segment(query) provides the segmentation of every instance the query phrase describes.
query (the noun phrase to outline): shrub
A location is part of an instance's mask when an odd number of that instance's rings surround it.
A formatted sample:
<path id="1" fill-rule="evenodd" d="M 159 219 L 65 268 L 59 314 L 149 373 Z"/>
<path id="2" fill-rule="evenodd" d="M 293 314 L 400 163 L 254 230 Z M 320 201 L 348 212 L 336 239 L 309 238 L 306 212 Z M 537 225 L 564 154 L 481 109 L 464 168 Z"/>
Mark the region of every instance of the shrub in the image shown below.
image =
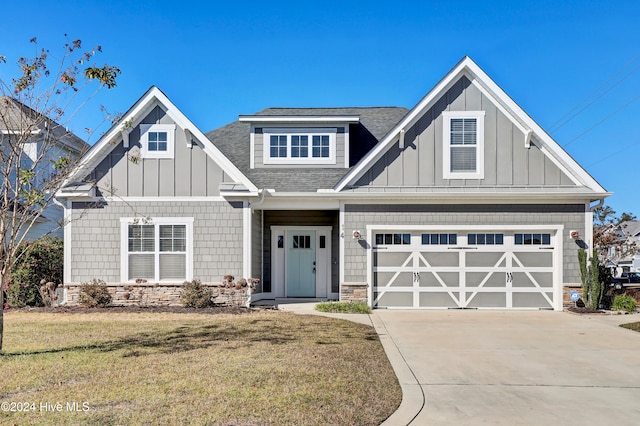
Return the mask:
<path id="1" fill-rule="evenodd" d="M 339 313 L 352 313 L 367 314 L 371 313 L 371 309 L 366 303 L 360 302 L 321 302 L 316 305 L 315 309 L 322 312 Z"/>
<path id="2" fill-rule="evenodd" d="M 13 266 L 10 276 L 10 281 L 6 291 L 8 304 L 13 307 L 36 306 L 45 306 L 41 291 L 42 284 L 52 282 L 57 286 L 63 279 L 63 263 L 64 255 L 62 239 L 50 237 L 44 237 L 32 242 L 21 242 L 18 249 L 19 256 Z"/>
<path id="3" fill-rule="evenodd" d="M 619 310 L 629 312 L 634 312 L 637 307 L 636 302 L 634 298 L 630 296 L 625 294 L 626 295 L 621 295 L 615 296 L 612 306 L 612 310 Z"/>
<path id="4" fill-rule="evenodd" d="M 105 307 L 111 304 L 112 300 L 112 296 L 109 294 L 105 281 L 94 279 L 88 283 L 83 283 L 80 285 L 79 296 L 79 303 L 84 306 L 89 307 Z"/>
<path id="5" fill-rule="evenodd" d="M 183 288 L 180 293 L 180 299 L 183 306 L 186 307 L 203 308 L 213 306 L 214 304 L 210 290 L 205 286 L 197 278 L 192 281 L 183 283 Z"/>

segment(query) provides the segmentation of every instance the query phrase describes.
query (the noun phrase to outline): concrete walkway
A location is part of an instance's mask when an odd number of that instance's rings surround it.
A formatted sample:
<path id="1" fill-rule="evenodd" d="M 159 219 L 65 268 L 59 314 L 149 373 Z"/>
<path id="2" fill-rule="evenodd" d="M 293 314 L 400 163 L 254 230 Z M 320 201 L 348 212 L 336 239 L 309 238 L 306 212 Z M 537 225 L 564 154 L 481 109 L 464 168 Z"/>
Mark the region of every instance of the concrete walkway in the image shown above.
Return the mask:
<path id="1" fill-rule="evenodd" d="M 383 424 L 388 425 L 492 424 L 519 425 L 559 424 L 596 425 L 606 424 L 640 425 L 640 333 L 617 327 L 621 323 L 640 321 L 640 315 L 578 315 L 562 312 L 538 311 L 515 312 L 495 311 L 432 311 L 376 310 L 372 315 L 324 314 L 374 326 L 402 387 L 403 399 L 400 408 Z M 321 314 L 313 309 L 313 304 L 279 305 L 281 310 L 305 314 Z"/>

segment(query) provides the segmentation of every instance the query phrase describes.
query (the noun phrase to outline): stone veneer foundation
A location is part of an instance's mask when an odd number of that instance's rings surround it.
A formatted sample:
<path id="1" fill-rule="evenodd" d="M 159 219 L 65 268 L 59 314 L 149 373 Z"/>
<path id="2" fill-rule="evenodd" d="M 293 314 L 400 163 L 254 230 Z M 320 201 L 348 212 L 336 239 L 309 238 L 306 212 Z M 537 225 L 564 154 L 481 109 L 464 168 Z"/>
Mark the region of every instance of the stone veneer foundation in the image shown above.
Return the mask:
<path id="1" fill-rule="evenodd" d="M 182 306 L 180 299 L 181 285 L 177 284 L 149 283 L 142 283 L 130 284 L 106 284 L 108 290 L 112 297 L 112 305 L 127 306 Z M 238 288 L 219 283 L 202 283 L 211 290 L 214 303 L 229 306 L 246 306 L 251 294 L 255 293 L 260 291 L 259 284 L 257 289 L 249 293 L 247 287 Z M 78 305 L 79 294 L 81 284 L 64 284 L 64 290 L 66 294 L 66 305 L 73 306 Z"/>
<path id="2" fill-rule="evenodd" d="M 360 302 L 367 303 L 367 294 L 369 285 L 365 282 L 353 282 L 349 283 L 342 283 L 340 289 L 340 301 L 356 302 Z"/>

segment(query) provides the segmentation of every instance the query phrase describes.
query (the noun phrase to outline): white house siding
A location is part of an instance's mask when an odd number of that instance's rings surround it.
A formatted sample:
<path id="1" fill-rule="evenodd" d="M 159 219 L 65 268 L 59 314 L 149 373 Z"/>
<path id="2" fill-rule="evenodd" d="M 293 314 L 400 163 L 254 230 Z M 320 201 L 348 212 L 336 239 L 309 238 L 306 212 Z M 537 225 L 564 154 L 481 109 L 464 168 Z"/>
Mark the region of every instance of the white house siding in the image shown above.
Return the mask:
<path id="1" fill-rule="evenodd" d="M 84 203 L 73 203 L 73 219 L 71 223 L 71 233 L 70 250 L 71 260 L 70 277 L 64 281 L 68 283 L 87 282 L 94 278 L 101 279 L 108 283 L 121 283 L 121 229 L 120 218 L 127 217 L 193 217 L 193 277 L 200 279 L 204 282 L 220 282 L 223 275 L 228 274 L 241 278 L 243 263 L 243 232 L 242 203 L 231 204 L 224 201 L 130 201 L 109 201 L 103 206 L 94 208 Z"/>
<path id="2" fill-rule="evenodd" d="M 561 284 L 574 284 L 580 282 L 576 243 L 569 235 L 569 230 L 576 230 L 585 236 L 585 216 L 583 204 L 535 205 L 439 205 L 425 204 L 417 205 L 345 204 L 344 225 L 345 230 L 357 229 L 362 231 L 369 225 L 399 226 L 406 225 L 422 225 L 450 227 L 457 225 L 495 226 L 496 230 L 505 225 L 543 225 L 564 226 L 562 238 L 563 246 Z M 345 237 L 344 260 L 344 283 L 367 282 L 367 250 L 374 242 L 364 242 Z"/>

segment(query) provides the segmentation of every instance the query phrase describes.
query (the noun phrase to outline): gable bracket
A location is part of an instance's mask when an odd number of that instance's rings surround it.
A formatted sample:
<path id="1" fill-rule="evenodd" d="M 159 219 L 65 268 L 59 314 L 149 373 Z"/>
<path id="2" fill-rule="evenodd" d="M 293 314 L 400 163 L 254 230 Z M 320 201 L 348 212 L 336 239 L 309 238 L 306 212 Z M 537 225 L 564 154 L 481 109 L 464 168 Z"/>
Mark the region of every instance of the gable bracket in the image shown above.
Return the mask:
<path id="1" fill-rule="evenodd" d="M 191 148 L 193 147 L 193 143 L 192 138 L 193 138 L 192 134 L 190 130 L 186 128 L 184 128 L 184 131 L 186 139 L 186 144 L 187 148 Z"/>
<path id="2" fill-rule="evenodd" d="M 525 133 L 524 140 L 524 146 L 526 149 L 530 149 L 531 145 L 531 142 L 532 130 L 528 129 Z"/>
<path id="3" fill-rule="evenodd" d="M 133 129 L 132 127 L 127 127 L 126 125 L 122 125 L 120 129 L 120 134 L 122 138 L 124 148 L 129 148 L 129 135 Z"/>
<path id="4" fill-rule="evenodd" d="M 404 149 L 405 129 L 401 129 L 399 133 L 399 147 L 400 149 Z"/>

